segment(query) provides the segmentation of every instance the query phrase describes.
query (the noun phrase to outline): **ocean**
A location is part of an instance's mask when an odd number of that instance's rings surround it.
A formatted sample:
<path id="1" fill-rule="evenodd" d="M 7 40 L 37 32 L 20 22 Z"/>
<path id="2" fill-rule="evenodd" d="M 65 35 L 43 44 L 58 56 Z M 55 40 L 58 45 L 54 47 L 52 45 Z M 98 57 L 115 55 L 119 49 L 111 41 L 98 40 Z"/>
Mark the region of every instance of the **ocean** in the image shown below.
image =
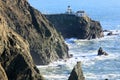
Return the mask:
<path id="1" fill-rule="evenodd" d="M 120 80 L 120 9 L 120 1 L 118 0 L 94 0 L 90 1 L 86 0 L 83 1 L 79 0 L 55 0 L 57 1 L 50 0 L 46 1 L 38 0 L 31 1 L 33 0 L 29 0 L 30 4 L 43 13 L 52 14 L 60 13 L 64 13 L 66 10 L 68 5 L 70 5 L 73 11 L 75 12 L 79 10 L 84 10 L 91 19 L 95 20 L 100 21 L 101 24 L 103 28 L 103 30 L 109 30 L 118 35 L 106 36 L 107 33 L 103 33 L 105 34 L 105 37 L 99 39 L 87 40 L 82 40 L 73 38 L 69 39 L 65 39 L 66 43 L 69 47 L 69 54 L 73 54 L 73 57 L 69 59 L 63 60 L 59 60 L 55 62 L 48 64 L 50 65 L 42 66 L 38 65 L 37 67 L 41 70 L 40 71 L 46 79 L 47 80 L 67 80 L 69 76 L 71 71 L 75 65 L 77 61 L 81 61 L 82 65 L 83 72 L 86 80 L 106 80 L 104 79 L 113 80 Z M 99 47 L 102 47 L 104 51 L 105 51 L 110 55 L 106 56 L 97 56 L 97 54 Z"/>

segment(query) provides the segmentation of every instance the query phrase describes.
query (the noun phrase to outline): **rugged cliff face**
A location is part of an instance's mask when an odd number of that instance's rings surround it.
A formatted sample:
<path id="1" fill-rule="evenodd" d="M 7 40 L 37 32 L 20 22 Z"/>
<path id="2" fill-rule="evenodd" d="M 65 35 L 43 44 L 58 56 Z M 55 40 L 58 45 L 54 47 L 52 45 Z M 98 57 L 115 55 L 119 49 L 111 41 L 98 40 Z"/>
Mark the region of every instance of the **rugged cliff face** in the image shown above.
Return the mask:
<path id="1" fill-rule="evenodd" d="M 25 40 L 10 28 L 9 27 L 4 17 L 0 15 L 0 74 L 3 74 L 1 75 L 0 76 L 1 80 L 7 80 L 8 77 L 8 80 L 43 80 L 43 77 L 40 75 L 39 70 L 38 70 L 33 62 L 32 58 L 29 52 L 30 51 L 29 49 L 29 45 L 27 41 Z M 7 74 L 7 78 L 6 76 Z M 2 76 L 4 77 L 1 77 Z"/>
<path id="2" fill-rule="evenodd" d="M 8 80 L 7 76 L 2 66 L 1 65 L 0 63 L 0 80 Z"/>
<path id="3" fill-rule="evenodd" d="M 80 39 L 90 39 L 99 38 L 104 36 L 103 33 L 102 28 L 99 22 L 97 21 L 91 20 L 88 16 L 80 17 L 73 14 L 54 14 L 56 15 L 52 14 L 54 15 L 45 15 L 48 20 L 55 25 L 55 27 L 60 33 L 61 31 L 61 33 L 64 37 L 65 38 L 72 38 L 72 37 Z"/>
<path id="4" fill-rule="evenodd" d="M 30 46 L 30 51 L 34 61 L 37 65 L 42 64 L 48 64 L 48 63 L 58 59 L 60 58 L 64 58 L 68 57 L 68 48 L 64 41 L 63 37 L 59 34 L 57 32 L 53 26 L 54 25 L 50 24 L 48 20 L 39 12 L 28 4 L 27 0 L 0 0 L 0 13 L 3 17 L 4 16 L 8 26 L 10 27 L 19 34 L 25 39 L 29 42 Z"/>

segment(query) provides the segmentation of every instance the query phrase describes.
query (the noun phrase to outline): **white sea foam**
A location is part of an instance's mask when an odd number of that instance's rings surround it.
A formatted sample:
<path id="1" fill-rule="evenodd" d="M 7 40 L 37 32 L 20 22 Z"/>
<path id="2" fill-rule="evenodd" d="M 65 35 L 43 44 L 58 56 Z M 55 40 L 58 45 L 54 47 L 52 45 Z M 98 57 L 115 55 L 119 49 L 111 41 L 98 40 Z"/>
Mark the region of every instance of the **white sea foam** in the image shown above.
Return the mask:
<path id="1" fill-rule="evenodd" d="M 118 74 L 101 74 L 99 75 L 91 73 L 85 73 L 85 76 L 86 80 L 106 80 L 104 79 L 113 80 L 120 80 L 120 75 Z"/>
<path id="2" fill-rule="evenodd" d="M 67 80 L 68 78 L 69 77 L 65 75 L 61 75 L 54 74 L 50 75 L 43 75 L 43 77 L 44 77 L 48 80 Z"/>
<path id="3" fill-rule="evenodd" d="M 95 74 L 91 73 L 84 73 L 85 78 L 88 79 L 94 80 L 98 78 L 97 77 Z"/>
<path id="4" fill-rule="evenodd" d="M 117 50 L 115 47 L 115 50 L 111 48 L 114 48 L 114 43 L 116 39 L 117 41 L 117 36 L 115 35 L 111 36 L 105 36 L 105 37 L 100 39 L 86 40 L 78 40 L 76 39 L 66 40 L 66 42 L 68 45 L 70 49 L 69 52 L 69 54 L 73 54 L 73 57 L 69 59 L 64 60 L 60 60 L 53 62 L 46 66 L 39 66 L 37 67 L 43 70 L 40 72 L 44 73 L 44 77 L 48 78 L 48 80 L 67 80 L 70 73 L 76 63 L 76 62 L 81 61 L 83 70 L 85 75 L 86 80 L 102 80 L 106 79 L 115 80 L 119 79 L 120 77 L 116 72 L 114 73 L 109 73 L 109 70 L 113 71 L 112 70 L 111 68 L 114 68 L 113 72 L 114 71 L 120 70 L 116 65 L 118 64 L 119 66 L 119 63 L 113 63 L 119 61 L 120 56 L 119 51 L 119 46 Z M 103 46 L 103 50 L 104 50 L 110 55 L 106 56 L 97 56 L 97 53 L 100 46 Z M 101 71 L 103 71 L 103 74 L 99 73 L 101 74 L 97 73 Z M 110 62 L 113 61 L 115 62 Z M 108 70 L 107 72 L 105 71 Z M 57 71 L 57 75 L 56 73 Z M 115 66 L 112 66 L 113 65 Z M 103 67 L 105 68 L 102 68 Z"/>

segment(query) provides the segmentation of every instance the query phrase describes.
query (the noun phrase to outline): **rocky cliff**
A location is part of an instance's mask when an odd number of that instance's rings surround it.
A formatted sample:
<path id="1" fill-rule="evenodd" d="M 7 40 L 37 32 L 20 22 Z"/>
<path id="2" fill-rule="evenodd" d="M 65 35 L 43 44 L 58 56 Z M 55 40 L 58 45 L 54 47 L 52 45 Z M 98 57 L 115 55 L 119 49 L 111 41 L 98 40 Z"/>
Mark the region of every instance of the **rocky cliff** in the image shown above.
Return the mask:
<path id="1" fill-rule="evenodd" d="M 43 77 L 40 75 L 39 70 L 38 70 L 33 62 L 32 58 L 29 51 L 30 51 L 29 49 L 29 45 L 27 41 L 20 36 L 9 27 L 7 23 L 5 18 L 4 17 L 0 15 L 0 80 L 7 80 L 8 77 L 8 80 L 43 80 Z"/>
<path id="2" fill-rule="evenodd" d="M 2 66 L 1 65 L 0 63 L 0 80 L 8 80 L 7 76 Z"/>
<path id="3" fill-rule="evenodd" d="M 68 80 L 85 80 L 81 66 L 81 62 L 77 62 L 77 63 L 72 71 Z"/>
<path id="4" fill-rule="evenodd" d="M 97 21 L 92 20 L 87 16 L 80 17 L 76 15 L 72 14 L 52 14 L 50 15 L 45 15 L 48 20 L 55 25 L 55 28 L 62 34 L 64 38 L 72 38 L 72 37 L 80 39 L 91 39 L 103 37 L 103 33 L 102 28 L 99 22 Z"/>
<path id="5" fill-rule="evenodd" d="M 42 64 L 47 64 L 55 60 L 62 58 L 62 59 L 68 57 L 68 48 L 64 41 L 63 37 L 59 34 L 58 34 L 56 30 L 53 26 L 42 14 L 32 7 L 31 7 L 27 1 L 28 0 L 0 0 L 0 13 L 3 17 L 4 16 L 8 26 L 10 27 L 19 34 L 25 39 L 27 40 L 30 45 L 30 51 L 34 61 L 37 65 Z"/>

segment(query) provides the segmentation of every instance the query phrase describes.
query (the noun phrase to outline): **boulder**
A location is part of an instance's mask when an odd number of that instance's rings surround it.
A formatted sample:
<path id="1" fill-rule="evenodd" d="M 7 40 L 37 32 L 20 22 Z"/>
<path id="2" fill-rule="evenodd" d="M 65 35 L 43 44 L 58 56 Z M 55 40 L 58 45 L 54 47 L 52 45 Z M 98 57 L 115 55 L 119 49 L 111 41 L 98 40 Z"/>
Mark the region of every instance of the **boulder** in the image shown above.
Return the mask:
<path id="1" fill-rule="evenodd" d="M 13 30 L 19 34 L 25 39 L 27 40 L 30 45 L 30 52 L 33 58 L 34 62 L 38 65 L 49 64 L 49 63 L 58 59 L 63 59 L 68 57 L 68 48 L 64 41 L 63 37 L 59 34 L 51 23 L 37 10 L 30 6 L 30 4 L 26 1 L 28 0 L 0 0 L 0 14 L 4 17 L 6 21 L 8 26 L 12 28 Z"/>
<path id="2" fill-rule="evenodd" d="M 113 35 L 113 34 L 114 33 L 110 32 L 106 35 L 110 36 Z"/>
<path id="3" fill-rule="evenodd" d="M 104 50 L 103 52 L 103 49 L 100 47 L 98 51 L 98 56 L 104 55 L 108 55 L 108 52 L 107 54 Z"/>
<path id="4" fill-rule="evenodd" d="M 15 32 L 9 27 L 4 17 L 0 15 L 0 62 L 2 66 L 2 67 L 0 65 L 0 74 L 3 74 L 1 75 L 0 76 L 1 79 L 3 75 L 4 76 L 3 80 L 7 80 L 8 77 L 8 80 L 44 80 L 39 71 L 34 63 L 30 54 L 29 46 L 28 42 Z M 1 68 L 3 67 L 3 69 Z M 6 76 L 7 74 L 7 78 Z"/>
<path id="5" fill-rule="evenodd" d="M 82 17 L 77 16 L 74 14 L 49 14 L 47 15 L 47 14 L 45 15 L 46 17 L 50 22 L 54 24 L 55 28 L 62 34 L 64 38 L 71 38 L 86 39 L 91 39 L 100 38 L 104 36 L 103 33 L 102 27 L 100 23 L 100 22 L 90 19 L 88 16 Z"/>
<path id="6" fill-rule="evenodd" d="M 81 62 L 77 62 L 77 63 L 72 71 L 68 80 L 85 80 L 85 76 L 84 78 L 83 72 L 81 66 Z"/>
<path id="7" fill-rule="evenodd" d="M 111 30 L 107 35 L 107 36 L 118 35 L 120 34 L 117 33 L 113 33 Z"/>

